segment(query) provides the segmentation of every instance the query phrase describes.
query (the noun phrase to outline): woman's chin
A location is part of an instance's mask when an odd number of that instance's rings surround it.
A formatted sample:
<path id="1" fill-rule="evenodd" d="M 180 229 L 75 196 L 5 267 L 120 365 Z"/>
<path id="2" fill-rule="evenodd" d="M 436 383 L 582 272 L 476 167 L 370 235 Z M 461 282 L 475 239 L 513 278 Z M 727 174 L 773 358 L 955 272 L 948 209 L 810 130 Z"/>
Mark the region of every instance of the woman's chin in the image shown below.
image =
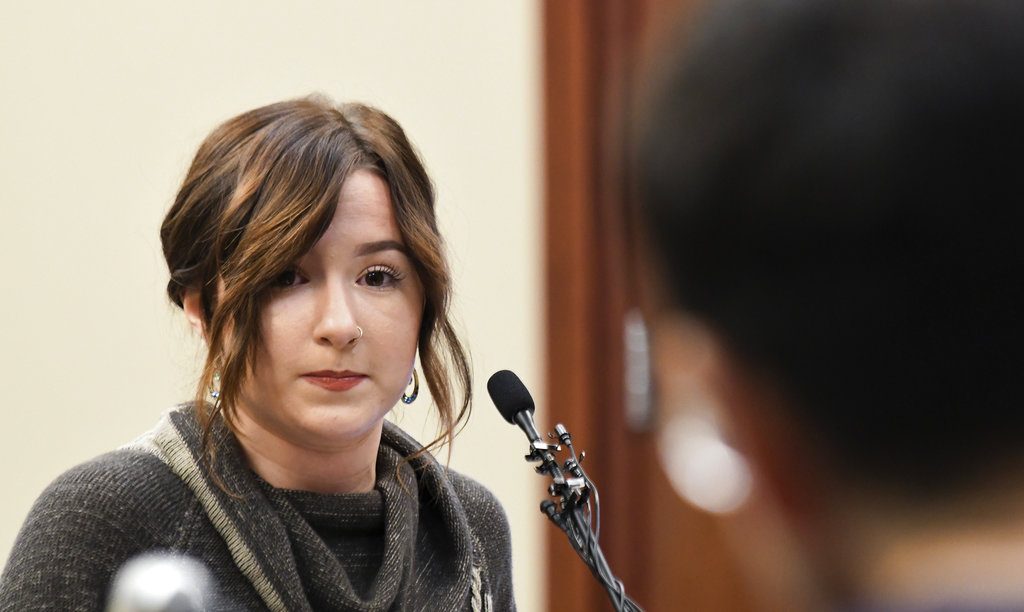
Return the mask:
<path id="1" fill-rule="evenodd" d="M 331 410 L 315 410 L 312 414 L 307 414 L 298 425 L 296 435 L 292 436 L 296 444 L 315 450 L 326 452 L 347 449 L 373 439 L 374 446 L 379 441 L 384 415 L 371 417 L 367 415 L 346 414 L 338 409 Z"/>

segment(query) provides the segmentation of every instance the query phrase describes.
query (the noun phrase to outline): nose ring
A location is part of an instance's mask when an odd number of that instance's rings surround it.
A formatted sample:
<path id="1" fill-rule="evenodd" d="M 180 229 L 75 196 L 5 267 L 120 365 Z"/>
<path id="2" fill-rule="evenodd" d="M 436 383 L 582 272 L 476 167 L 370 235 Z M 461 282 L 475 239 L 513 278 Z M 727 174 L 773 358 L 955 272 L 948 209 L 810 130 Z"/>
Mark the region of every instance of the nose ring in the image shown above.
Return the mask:
<path id="1" fill-rule="evenodd" d="M 363 337 L 364 333 L 363 329 L 359 326 L 357 324 L 358 336 L 353 340 L 353 344 L 357 342 Z"/>

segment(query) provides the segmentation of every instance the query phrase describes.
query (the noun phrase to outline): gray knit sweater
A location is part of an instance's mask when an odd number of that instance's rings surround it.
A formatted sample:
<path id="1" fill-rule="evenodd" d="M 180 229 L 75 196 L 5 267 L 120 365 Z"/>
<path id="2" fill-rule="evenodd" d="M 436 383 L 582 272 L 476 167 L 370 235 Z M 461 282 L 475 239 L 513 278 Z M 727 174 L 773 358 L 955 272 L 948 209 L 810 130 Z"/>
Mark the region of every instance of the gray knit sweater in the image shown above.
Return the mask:
<path id="1" fill-rule="evenodd" d="M 511 582 L 510 538 L 507 520 L 497 500 L 480 484 L 438 464 L 429 454 L 406 461 L 420 446 L 395 426 L 386 422 L 378 459 L 376 496 L 321 496 L 277 490 L 261 481 L 246 467 L 236 440 L 222 425 L 213 432 L 220 442 L 215 469 L 236 498 L 219 489 L 199 459 L 200 433 L 193 409 L 184 406 L 167 414 L 156 429 L 125 448 L 100 456 L 63 474 L 41 495 L 23 526 L 0 581 L 0 612 L 43 610 L 103 610 L 112 576 L 126 560 L 144 551 L 171 550 L 190 556 L 206 564 L 219 588 L 221 610 L 342 611 L 401 610 L 515 610 Z M 383 518 L 373 519 L 374 507 Z"/>

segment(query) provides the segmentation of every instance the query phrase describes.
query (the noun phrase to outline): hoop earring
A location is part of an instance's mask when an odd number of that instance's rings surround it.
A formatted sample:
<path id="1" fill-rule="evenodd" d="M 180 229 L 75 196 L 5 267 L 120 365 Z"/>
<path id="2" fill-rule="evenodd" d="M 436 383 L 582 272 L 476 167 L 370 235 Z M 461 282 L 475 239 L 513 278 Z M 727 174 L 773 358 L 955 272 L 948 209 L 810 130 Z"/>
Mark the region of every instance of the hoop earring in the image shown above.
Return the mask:
<path id="1" fill-rule="evenodd" d="M 410 384 L 413 384 L 413 390 L 411 395 L 407 395 L 404 391 L 401 400 L 404 404 L 408 405 L 414 402 L 418 396 L 419 388 L 419 382 L 418 373 L 414 367 L 410 381 Z"/>
<path id="2" fill-rule="evenodd" d="M 220 376 L 219 372 L 215 372 L 211 380 L 211 383 L 209 387 L 209 395 L 216 403 L 219 399 L 221 394 L 220 389 Z"/>

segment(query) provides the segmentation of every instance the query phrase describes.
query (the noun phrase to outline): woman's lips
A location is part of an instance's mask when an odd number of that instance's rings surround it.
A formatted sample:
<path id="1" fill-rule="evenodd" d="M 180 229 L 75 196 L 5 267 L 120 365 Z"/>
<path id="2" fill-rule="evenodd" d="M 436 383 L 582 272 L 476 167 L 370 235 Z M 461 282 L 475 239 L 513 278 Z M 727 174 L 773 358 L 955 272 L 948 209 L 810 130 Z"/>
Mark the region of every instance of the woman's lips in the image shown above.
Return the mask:
<path id="1" fill-rule="evenodd" d="M 354 372 L 318 371 L 304 374 L 302 376 L 306 381 L 330 391 L 346 391 L 352 389 L 366 379 L 366 375 Z"/>

